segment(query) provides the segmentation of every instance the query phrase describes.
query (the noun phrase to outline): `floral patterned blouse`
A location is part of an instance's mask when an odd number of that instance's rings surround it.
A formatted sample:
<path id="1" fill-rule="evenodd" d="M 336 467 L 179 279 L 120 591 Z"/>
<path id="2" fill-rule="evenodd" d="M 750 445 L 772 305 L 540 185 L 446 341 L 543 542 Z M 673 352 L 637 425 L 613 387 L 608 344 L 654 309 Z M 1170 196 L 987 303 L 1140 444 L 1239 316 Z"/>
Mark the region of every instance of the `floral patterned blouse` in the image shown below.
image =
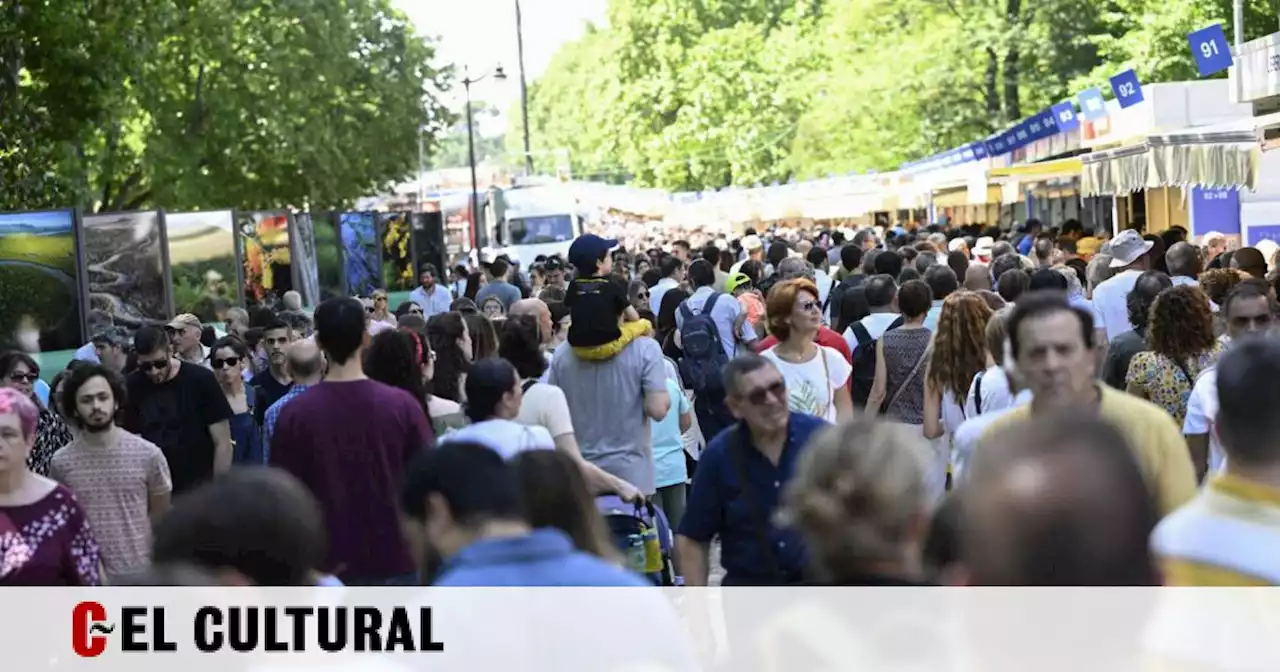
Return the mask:
<path id="1" fill-rule="evenodd" d="M 44 476 L 48 475 L 50 462 L 54 453 L 72 441 L 74 437 L 64 421 L 48 409 L 41 406 L 37 427 L 37 434 L 35 443 L 27 461 L 28 467 L 32 472 Z"/>
<path id="2" fill-rule="evenodd" d="M 48 494 L 36 502 L 21 506 L 0 507 L 0 585 L 55 586 L 95 586 L 100 584 L 100 551 L 83 510 L 71 491 L 62 485 L 56 485 Z"/>
<path id="3" fill-rule="evenodd" d="M 1149 400 L 1165 409 L 1181 427 L 1185 419 L 1189 397 L 1196 379 L 1201 372 L 1216 364 L 1224 349 L 1223 343 L 1217 342 L 1213 348 L 1187 364 L 1185 371 L 1167 356 L 1150 351 L 1139 352 L 1132 357 L 1126 377 L 1126 384 L 1140 386 L 1144 389 Z"/>

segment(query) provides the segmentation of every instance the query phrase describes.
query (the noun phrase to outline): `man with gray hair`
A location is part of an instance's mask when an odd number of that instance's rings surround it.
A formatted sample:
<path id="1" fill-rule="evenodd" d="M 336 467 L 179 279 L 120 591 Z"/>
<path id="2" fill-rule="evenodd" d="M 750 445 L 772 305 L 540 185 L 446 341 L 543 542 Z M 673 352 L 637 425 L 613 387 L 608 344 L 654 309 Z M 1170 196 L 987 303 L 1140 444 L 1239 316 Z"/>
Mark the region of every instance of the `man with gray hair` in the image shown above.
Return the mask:
<path id="1" fill-rule="evenodd" d="M 264 450 L 269 451 L 272 437 L 280 412 L 292 400 L 322 380 L 325 368 L 325 361 L 319 346 L 312 340 L 295 341 L 286 348 L 285 372 L 291 377 L 293 384 L 286 392 L 267 409 L 264 422 Z"/>
<path id="2" fill-rule="evenodd" d="M 1177 242 L 1165 252 L 1166 268 L 1174 286 L 1187 285 L 1198 286 L 1198 277 L 1202 270 L 1200 250 L 1190 243 L 1184 242 Z"/>
<path id="3" fill-rule="evenodd" d="M 302 307 L 302 299 L 300 293 L 295 290 L 289 290 L 284 293 L 282 297 L 282 306 L 284 311 L 301 311 Z"/>

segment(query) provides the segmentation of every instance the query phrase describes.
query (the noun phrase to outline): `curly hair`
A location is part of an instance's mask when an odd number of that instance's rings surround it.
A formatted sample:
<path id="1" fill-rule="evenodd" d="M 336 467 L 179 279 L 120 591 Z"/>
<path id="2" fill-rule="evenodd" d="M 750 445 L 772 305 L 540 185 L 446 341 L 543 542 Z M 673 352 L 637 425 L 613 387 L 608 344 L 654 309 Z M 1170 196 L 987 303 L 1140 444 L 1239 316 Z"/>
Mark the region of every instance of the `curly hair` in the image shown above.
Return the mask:
<path id="1" fill-rule="evenodd" d="M 800 278 L 780 282 L 771 289 L 766 301 L 766 311 L 768 332 L 780 341 L 785 341 L 791 335 L 791 326 L 790 321 L 792 312 L 802 292 L 810 294 L 816 302 L 819 296 L 816 284 L 808 279 Z"/>
<path id="2" fill-rule="evenodd" d="M 1182 285 L 1163 290 L 1156 299 L 1150 311 L 1147 345 L 1154 352 L 1165 356 L 1180 364 L 1185 364 L 1213 348 L 1217 343 L 1213 327 L 1213 318 L 1206 295 L 1197 286 Z"/>
<path id="3" fill-rule="evenodd" d="M 1218 268 L 1205 271 L 1199 278 L 1200 287 L 1212 302 L 1217 305 L 1221 305 L 1228 293 L 1243 280 L 1252 277 L 1248 273 L 1235 269 Z"/>
<path id="4" fill-rule="evenodd" d="M 959 401 L 965 399 L 971 382 L 977 373 L 985 369 L 987 356 L 986 328 L 993 312 L 984 299 L 975 292 L 961 291 L 948 296 L 944 301 L 934 338 L 933 348 L 926 380 L 938 390 L 951 390 Z"/>

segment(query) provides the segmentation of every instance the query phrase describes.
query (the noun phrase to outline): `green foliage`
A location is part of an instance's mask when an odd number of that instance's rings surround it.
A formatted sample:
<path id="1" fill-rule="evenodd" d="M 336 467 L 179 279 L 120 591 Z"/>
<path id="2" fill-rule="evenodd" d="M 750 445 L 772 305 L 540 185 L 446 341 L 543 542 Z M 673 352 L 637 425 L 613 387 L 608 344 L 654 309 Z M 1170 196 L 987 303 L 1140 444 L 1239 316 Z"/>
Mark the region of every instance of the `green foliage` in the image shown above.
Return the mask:
<path id="1" fill-rule="evenodd" d="M 1215 22 L 1230 23 L 1230 0 L 1187 3 L 1125 0 L 609 0 L 607 28 L 591 28 L 581 39 L 563 46 L 530 90 L 531 137 L 534 153 L 567 150 L 575 177 L 634 183 L 678 190 L 701 190 L 867 170 L 892 170 L 902 163 L 982 138 L 1131 66 L 1144 82 L 1197 79 L 1185 33 Z M 1246 38 L 1253 39 L 1278 28 L 1269 0 L 1246 0 Z M 519 152 L 519 114 L 513 114 L 507 150 Z"/>
<path id="2" fill-rule="evenodd" d="M 218 208 L 343 207 L 416 171 L 419 126 L 430 153 L 453 118 L 438 102 L 438 94 L 450 85 L 451 73 L 433 66 L 434 49 L 387 0 L 111 0 L 20 0 L 0 5 L 0 210 L 77 206 L 90 210 L 124 210 L 157 206 L 172 210 Z"/>

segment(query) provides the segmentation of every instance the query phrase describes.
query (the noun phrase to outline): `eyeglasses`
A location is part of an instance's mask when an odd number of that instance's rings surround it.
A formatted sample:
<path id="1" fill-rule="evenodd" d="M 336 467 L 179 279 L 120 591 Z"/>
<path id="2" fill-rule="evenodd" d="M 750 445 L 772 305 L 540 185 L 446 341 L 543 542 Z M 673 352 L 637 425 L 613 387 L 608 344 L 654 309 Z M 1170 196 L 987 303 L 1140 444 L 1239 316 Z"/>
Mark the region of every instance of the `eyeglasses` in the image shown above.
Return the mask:
<path id="1" fill-rule="evenodd" d="M 642 292 L 637 294 L 637 297 L 641 299 L 648 299 L 650 295 L 648 292 Z"/>
<path id="2" fill-rule="evenodd" d="M 409 314 L 422 315 L 424 311 L 419 307 L 409 308 Z"/>
<path id="3" fill-rule="evenodd" d="M 378 301 L 387 301 L 387 297 L 383 296 L 375 296 L 374 298 L 375 302 Z"/>
<path id="4" fill-rule="evenodd" d="M 214 358 L 210 360 L 212 368 L 216 370 L 221 369 L 225 366 L 235 367 L 240 361 L 241 357 L 229 357 L 224 359 Z"/>
<path id="5" fill-rule="evenodd" d="M 33 383 L 39 379 L 39 372 L 34 372 L 26 373 L 14 372 L 9 375 L 9 379 L 13 382 L 18 383 L 26 382 L 27 383 Z"/>
<path id="6" fill-rule="evenodd" d="M 142 371 L 157 371 L 166 368 L 169 364 L 169 360 L 165 359 L 164 360 L 152 361 L 137 361 L 137 368 Z"/>
<path id="7" fill-rule="evenodd" d="M 806 301 L 799 304 L 800 309 L 805 312 L 814 312 L 820 310 L 821 306 L 820 302 L 814 301 Z"/>
<path id="8" fill-rule="evenodd" d="M 768 402 L 770 396 L 778 400 L 785 400 L 786 396 L 786 386 L 785 381 L 779 380 L 771 385 L 745 393 L 740 397 L 746 399 L 751 405 L 762 405 Z"/>

